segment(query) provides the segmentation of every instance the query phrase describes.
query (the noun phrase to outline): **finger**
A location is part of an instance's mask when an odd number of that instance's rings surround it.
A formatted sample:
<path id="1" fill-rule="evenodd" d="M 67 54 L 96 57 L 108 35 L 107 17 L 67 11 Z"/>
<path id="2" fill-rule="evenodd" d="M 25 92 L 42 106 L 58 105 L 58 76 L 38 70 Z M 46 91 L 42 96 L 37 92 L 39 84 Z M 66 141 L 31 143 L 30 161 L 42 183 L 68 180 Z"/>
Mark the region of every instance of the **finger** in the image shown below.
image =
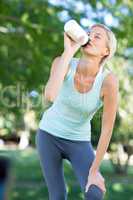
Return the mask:
<path id="1" fill-rule="evenodd" d="M 64 36 L 65 40 L 69 41 L 70 39 L 70 38 L 64 31 Z"/>
<path id="2" fill-rule="evenodd" d="M 78 49 L 82 46 L 78 44 L 74 46 L 76 47 L 74 48 Z"/>
<path id="3" fill-rule="evenodd" d="M 67 36 L 66 32 L 64 32 L 64 36 Z"/>
<path id="4" fill-rule="evenodd" d="M 84 37 L 82 35 L 79 39 L 79 42 L 82 43 L 84 42 Z"/>
<path id="5" fill-rule="evenodd" d="M 64 31 L 64 37 L 66 37 L 66 33 Z"/>
<path id="6" fill-rule="evenodd" d="M 100 174 L 101 182 L 100 180 L 101 187 L 102 185 L 103 190 L 106 190 L 105 184 L 105 180 L 103 176 Z"/>
<path id="7" fill-rule="evenodd" d="M 103 187 L 103 191 L 106 192 L 106 187 L 104 183 Z"/>
<path id="8" fill-rule="evenodd" d="M 104 192 L 106 192 L 106 190 L 105 185 L 101 183 L 102 184 L 98 184 L 99 188 Z"/>
<path id="9" fill-rule="evenodd" d="M 87 192 L 88 188 L 88 183 L 85 188 L 85 192 Z"/>
<path id="10" fill-rule="evenodd" d="M 90 186 L 90 184 L 88 182 L 85 189 L 85 192 L 87 192 Z"/>
<path id="11" fill-rule="evenodd" d="M 85 188 L 85 192 L 87 192 L 89 187 L 88 186 Z"/>
<path id="12" fill-rule="evenodd" d="M 104 180 L 104 179 L 103 175 L 99 172 L 98 173 L 102 180 Z"/>

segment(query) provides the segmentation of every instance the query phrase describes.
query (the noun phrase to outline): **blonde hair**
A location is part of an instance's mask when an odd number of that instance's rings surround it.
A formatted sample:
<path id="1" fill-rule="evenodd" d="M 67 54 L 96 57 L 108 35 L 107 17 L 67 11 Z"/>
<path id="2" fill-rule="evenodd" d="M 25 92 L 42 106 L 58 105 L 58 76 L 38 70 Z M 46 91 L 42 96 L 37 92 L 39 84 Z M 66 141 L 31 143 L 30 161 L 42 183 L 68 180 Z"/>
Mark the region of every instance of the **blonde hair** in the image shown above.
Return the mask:
<path id="1" fill-rule="evenodd" d="M 109 55 L 108 55 L 103 58 L 102 59 L 100 64 L 103 65 L 111 59 L 114 55 L 116 51 L 117 45 L 117 41 L 114 33 L 106 26 L 103 24 L 97 23 L 93 25 L 92 24 L 91 29 L 94 27 L 97 27 L 98 26 L 102 28 L 106 31 L 108 39 L 107 46 L 108 44 L 109 51 Z"/>

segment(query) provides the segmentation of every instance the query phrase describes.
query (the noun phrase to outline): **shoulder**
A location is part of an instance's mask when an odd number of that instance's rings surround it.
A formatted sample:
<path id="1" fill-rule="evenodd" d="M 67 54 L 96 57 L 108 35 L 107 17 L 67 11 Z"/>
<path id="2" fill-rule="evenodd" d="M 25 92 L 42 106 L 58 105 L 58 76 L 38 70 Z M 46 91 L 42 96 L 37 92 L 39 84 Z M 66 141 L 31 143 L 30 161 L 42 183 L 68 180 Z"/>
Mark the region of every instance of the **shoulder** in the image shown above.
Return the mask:
<path id="1" fill-rule="evenodd" d="M 119 85 L 119 81 L 118 77 L 115 73 L 110 70 L 108 70 L 108 73 L 105 78 L 103 82 L 103 86 L 104 90 L 106 93 L 110 93 L 112 91 L 113 92 L 114 91 L 118 91 Z"/>
<path id="2" fill-rule="evenodd" d="M 61 57 L 62 56 L 58 56 L 54 58 L 52 62 L 52 65 L 56 65 L 59 61 Z"/>

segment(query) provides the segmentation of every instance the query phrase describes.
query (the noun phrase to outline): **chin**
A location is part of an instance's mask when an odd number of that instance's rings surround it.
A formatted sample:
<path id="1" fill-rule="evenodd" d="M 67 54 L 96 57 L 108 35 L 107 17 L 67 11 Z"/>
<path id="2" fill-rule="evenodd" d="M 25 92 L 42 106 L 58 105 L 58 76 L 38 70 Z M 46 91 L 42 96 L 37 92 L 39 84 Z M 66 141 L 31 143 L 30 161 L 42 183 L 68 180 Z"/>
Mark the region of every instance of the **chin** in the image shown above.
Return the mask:
<path id="1" fill-rule="evenodd" d="M 86 46 L 87 47 L 83 47 L 82 49 L 82 53 L 87 55 L 94 56 L 98 56 L 99 55 L 97 51 L 95 50 L 97 49 L 91 48 L 90 48 Z"/>
<path id="2" fill-rule="evenodd" d="M 92 51 L 92 50 L 85 48 L 82 50 L 83 54 L 85 54 L 93 56 L 97 55 L 95 53 L 95 52 Z"/>

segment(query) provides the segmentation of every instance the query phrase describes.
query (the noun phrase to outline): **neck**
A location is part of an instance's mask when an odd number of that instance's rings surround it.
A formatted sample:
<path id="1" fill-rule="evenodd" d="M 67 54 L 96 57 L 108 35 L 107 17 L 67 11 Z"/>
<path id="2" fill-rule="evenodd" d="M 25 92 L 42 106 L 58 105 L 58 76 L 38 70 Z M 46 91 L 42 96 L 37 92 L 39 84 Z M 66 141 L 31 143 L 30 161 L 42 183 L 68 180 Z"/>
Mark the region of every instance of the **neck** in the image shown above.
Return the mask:
<path id="1" fill-rule="evenodd" d="M 100 61 L 99 59 L 92 57 L 94 58 L 89 57 L 89 58 L 84 56 L 84 55 L 80 58 L 79 62 L 77 72 L 78 70 L 78 73 L 83 75 L 87 77 L 90 76 L 96 76 L 96 75 L 99 71 L 100 67 L 99 63 Z"/>

